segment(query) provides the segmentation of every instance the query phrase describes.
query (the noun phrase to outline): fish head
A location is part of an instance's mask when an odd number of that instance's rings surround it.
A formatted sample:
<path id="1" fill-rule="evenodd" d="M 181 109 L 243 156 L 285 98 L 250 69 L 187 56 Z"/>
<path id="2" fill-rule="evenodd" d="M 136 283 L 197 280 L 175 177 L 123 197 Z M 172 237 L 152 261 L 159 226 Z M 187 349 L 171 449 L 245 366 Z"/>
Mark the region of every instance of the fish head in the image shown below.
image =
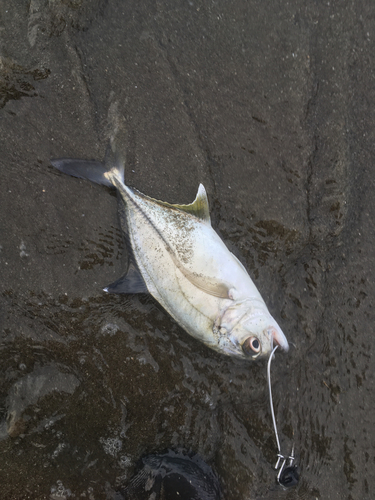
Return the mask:
<path id="1" fill-rule="evenodd" d="M 289 349 L 289 344 L 283 332 L 268 310 L 264 303 L 248 300 L 240 302 L 229 307 L 224 313 L 220 319 L 220 331 L 226 333 L 226 349 L 227 353 L 251 360 L 268 358 L 276 345 L 286 353 Z"/>
<path id="2" fill-rule="evenodd" d="M 283 332 L 271 315 L 267 317 L 259 318 L 255 321 L 249 321 L 239 322 L 231 333 L 230 338 L 232 342 L 241 347 L 243 357 L 250 359 L 257 359 L 268 358 L 276 345 L 280 347 L 282 351 L 287 352 L 289 349 L 289 344 Z"/>

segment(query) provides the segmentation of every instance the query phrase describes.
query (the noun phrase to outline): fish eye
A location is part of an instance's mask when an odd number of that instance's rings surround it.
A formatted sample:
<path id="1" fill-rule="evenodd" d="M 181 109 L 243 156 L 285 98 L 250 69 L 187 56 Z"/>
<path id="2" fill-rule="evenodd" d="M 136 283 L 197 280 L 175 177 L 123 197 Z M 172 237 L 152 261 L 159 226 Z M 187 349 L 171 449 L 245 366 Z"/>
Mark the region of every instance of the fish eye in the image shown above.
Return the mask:
<path id="1" fill-rule="evenodd" d="M 242 345 L 242 349 L 245 355 L 255 356 L 258 355 L 261 351 L 261 345 L 259 340 L 257 337 L 253 336 L 246 339 Z"/>

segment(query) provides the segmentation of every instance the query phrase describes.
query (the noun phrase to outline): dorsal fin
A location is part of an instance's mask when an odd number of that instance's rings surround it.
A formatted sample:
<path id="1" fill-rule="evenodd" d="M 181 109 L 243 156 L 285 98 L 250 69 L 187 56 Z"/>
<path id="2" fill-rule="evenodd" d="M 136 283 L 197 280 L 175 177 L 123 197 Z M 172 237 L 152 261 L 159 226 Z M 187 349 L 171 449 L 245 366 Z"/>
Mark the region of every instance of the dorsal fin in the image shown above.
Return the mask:
<path id="1" fill-rule="evenodd" d="M 158 204 L 163 205 L 168 207 L 172 207 L 177 209 L 188 213 L 209 224 L 211 224 L 207 194 L 204 186 L 200 183 L 198 190 L 195 200 L 190 204 L 170 204 L 170 203 L 158 200 L 155 200 Z"/>

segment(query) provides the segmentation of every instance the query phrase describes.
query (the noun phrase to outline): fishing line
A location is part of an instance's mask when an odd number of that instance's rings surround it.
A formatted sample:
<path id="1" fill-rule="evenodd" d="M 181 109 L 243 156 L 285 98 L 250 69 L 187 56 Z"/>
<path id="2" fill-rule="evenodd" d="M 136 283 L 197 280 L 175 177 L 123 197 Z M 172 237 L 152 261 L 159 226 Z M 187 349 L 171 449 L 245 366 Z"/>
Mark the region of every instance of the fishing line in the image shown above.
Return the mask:
<path id="1" fill-rule="evenodd" d="M 270 355 L 267 367 L 267 377 L 270 401 L 270 406 L 276 441 L 278 450 L 277 458 L 277 462 L 275 466 L 275 470 L 278 470 L 277 477 L 277 482 L 285 488 L 288 488 L 297 485 L 299 480 L 299 473 L 296 465 L 292 465 L 295 459 L 294 454 L 294 443 L 290 455 L 286 457 L 281 453 L 280 443 L 277 428 L 275 415 L 273 406 L 271 382 L 271 375 L 270 371 L 272 358 L 278 346 L 275 346 Z M 289 458 L 289 465 L 285 468 L 286 463 Z"/>

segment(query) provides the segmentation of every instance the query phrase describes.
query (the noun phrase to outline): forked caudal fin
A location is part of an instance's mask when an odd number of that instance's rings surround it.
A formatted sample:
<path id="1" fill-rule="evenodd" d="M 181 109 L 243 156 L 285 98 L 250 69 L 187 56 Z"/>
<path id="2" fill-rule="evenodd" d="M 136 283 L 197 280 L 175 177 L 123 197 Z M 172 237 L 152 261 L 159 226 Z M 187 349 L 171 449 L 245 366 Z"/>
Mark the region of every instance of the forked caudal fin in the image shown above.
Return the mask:
<path id="1" fill-rule="evenodd" d="M 112 150 L 111 145 L 108 146 L 105 162 L 106 163 L 94 160 L 86 160 L 66 158 L 56 159 L 52 159 L 51 163 L 56 169 L 68 175 L 83 179 L 87 179 L 95 183 L 113 187 L 114 183 L 111 179 L 117 178 L 122 184 L 124 181 L 124 163 L 120 157 Z"/>
<path id="2" fill-rule="evenodd" d="M 57 169 L 65 174 L 79 178 L 86 179 L 98 184 L 109 186 L 113 186 L 112 182 L 105 176 L 107 170 L 105 166 L 102 162 L 91 160 L 82 160 L 76 159 L 62 158 L 60 159 L 55 159 L 51 160 L 51 164 Z"/>

